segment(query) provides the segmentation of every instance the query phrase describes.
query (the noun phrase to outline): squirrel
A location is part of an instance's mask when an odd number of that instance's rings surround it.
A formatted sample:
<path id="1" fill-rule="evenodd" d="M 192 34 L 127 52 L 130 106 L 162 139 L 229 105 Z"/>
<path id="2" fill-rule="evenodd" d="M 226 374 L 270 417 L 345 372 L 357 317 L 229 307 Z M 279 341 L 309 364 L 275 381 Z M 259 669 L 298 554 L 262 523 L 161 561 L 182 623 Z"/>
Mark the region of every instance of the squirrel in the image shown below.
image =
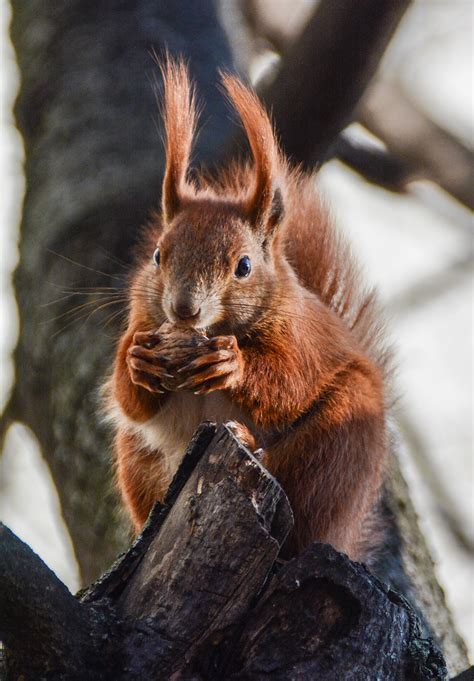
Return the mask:
<path id="1" fill-rule="evenodd" d="M 163 65 L 166 168 L 163 182 L 161 211 L 154 212 L 145 230 L 129 288 L 128 325 L 118 344 L 113 370 L 106 387 L 108 410 L 116 424 L 117 483 L 138 533 L 155 502 L 164 496 L 192 434 L 201 421 L 233 422 L 247 446 L 261 450 L 261 461 L 282 486 L 292 506 L 295 524 L 285 549 L 288 556 L 295 555 L 316 540 L 329 543 L 355 560 L 365 560 L 370 550 L 388 450 L 386 421 L 387 357 L 375 294 L 361 286 L 359 270 L 346 243 L 337 233 L 317 193 L 314 176 L 290 165 L 280 151 L 271 120 L 255 93 L 232 74 L 220 74 L 227 97 L 241 118 L 253 160 L 235 162 L 213 176 L 203 171 L 189 176 L 190 156 L 197 123 L 195 92 L 184 63 L 167 58 Z"/>

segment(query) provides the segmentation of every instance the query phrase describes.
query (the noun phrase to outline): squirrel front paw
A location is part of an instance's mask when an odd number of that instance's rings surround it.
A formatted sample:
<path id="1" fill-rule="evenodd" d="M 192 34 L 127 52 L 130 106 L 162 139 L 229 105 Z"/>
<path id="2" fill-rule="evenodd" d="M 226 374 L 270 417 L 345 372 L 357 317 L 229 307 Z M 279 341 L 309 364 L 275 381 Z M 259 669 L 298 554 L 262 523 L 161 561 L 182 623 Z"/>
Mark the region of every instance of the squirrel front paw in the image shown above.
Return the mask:
<path id="1" fill-rule="evenodd" d="M 161 355 L 157 346 L 158 338 L 156 334 L 145 332 L 136 332 L 133 337 L 133 341 L 127 352 L 126 361 L 132 383 L 141 387 L 153 393 L 165 393 L 163 382 L 174 377 L 167 370 L 167 361 L 165 357 Z"/>
<path id="2" fill-rule="evenodd" d="M 217 390 L 235 387 L 241 379 L 243 370 L 243 359 L 235 336 L 219 336 L 210 338 L 192 331 L 179 329 L 167 323 L 162 325 L 157 332 L 138 332 L 134 334 L 132 343 L 127 353 L 127 363 L 132 382 L 153 393 L 188 390 L 198 394 L 204 394 Z"/>
<path id="3" fill-rule="evenodd" d="M 206 340 L 206 351 L 179 369 L 178 374 L 184 379 L 178 386 L 178 390 L 189 390 L 198 395 L 203 395 L 213 391 L 236 387 L 242 377 L 243 371 L 243 358 L 235 336 L 218 336 Z"/>

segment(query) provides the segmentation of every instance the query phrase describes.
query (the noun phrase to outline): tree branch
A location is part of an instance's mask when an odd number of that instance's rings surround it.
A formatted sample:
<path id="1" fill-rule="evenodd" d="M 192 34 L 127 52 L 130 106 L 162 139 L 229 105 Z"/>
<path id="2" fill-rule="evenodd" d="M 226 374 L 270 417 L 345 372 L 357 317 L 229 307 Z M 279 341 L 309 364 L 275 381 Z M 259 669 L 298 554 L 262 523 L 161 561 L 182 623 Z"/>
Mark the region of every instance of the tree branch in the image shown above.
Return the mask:
<path id="1" fill-rule="evenodd" d="M 388 150 L 394 157 L 402 159 L 411 167 L 414 176 L 433 181 L 467 207 L 474 211 L 474 158 L 473 151 L 467 148 L 453 135 L 430 119 L 410 98 L 398 83 L 379 80 L 363 99 L 357 113 L 359 121 L 384 142 Z"/>
<path id="2" fill-rule="evenodd" d="M 411 180 L 430 179 L 468 208 L 474 209 L 474 171 L 473 152 L 452 134 L 437 124 L 414 103 L 399 84 L 379 78 L 362 98 L 356 110 L 350 105 L 347 110 L 347 122 L 355 118 L 386 144 L 387 152 L 353 142 L 343 132 L 330 150 L 330 156 L 338 158 L 369 181 L 392 191 L 404 192 Z M 318 76 L 317 65 L 322 57 L 312 43 L 312 22 L 317 18 L 317 12 L 301 35 L 303 40 L 307 31 L 310 37 L 304 42 L 306 53 L 300 45 L 300 38 L 293 35 L 288 25 L 275 26 L 265 5 L 245 2 L 244 10 L 252 31 L 268 40 L 283 57 L 277 81 L 279 91 L 290 93 L 295 80 L 295 73 L 286 67 L 287 59 L 293 59 L 292 66 L 297 66 L 291 51 L 298 48 L 297 82 L 308 99 L 314 99 L 313 108 L 331 106 L 334 84 L 351 77 L 353 68 L 357 68 L 356 64 L 348 66 L 343 59 L 336 60 L 335 54 L 322 91 L 312 79 Z M 288 107 L 288 135 L 297 135 L 298 141 L 305 129 L 306 140 L 299 144 L 298 151 L 304 153 L 306 166 L 322 162 L 317 146 L 313 160 L 311 142 L 321 120 L 321 113 L 315 112 L 305 103 L 299 116 L 304 117 L 306 112 L 316 117 L 307 122 L 308 129 L 302 127 L 299 118 L 294 119 L 300 124 L 293 130 L 291 126 L 294 105 L 291 99 L 283 105 Z M 336 33 L 332 36 L 334 45 L 347 38 L 344 34 Z M 263 91 L 269 88 L 268 101 L 272 102 L 272 90 L 276 84 L 263 84 Z M 323 26 L 318 22 L 314 29 L 314 40 L 322 40 L 316 30 L 323 31 Z M 341 30 L 339 24 L 327 22 L 328 30 Z M 337 14 L 342 3 L 333 3 L 333 11 Z M 275 108 L 278 125 L 281 112 Z M 350 86 L 357 87 L 357 81 Z M 288 144 L 286 134 L 283 139 Z M 362 2 L 359 9 L 363 11 Z"/>
<path id="3" fill-rule="evenodd" d="M 413 594 L 415 604 L 425 616 L 436 639 L 441 646 L 446 659 L 450 673 L 457 673 L 466 668 L 469 663 L 466 646 L 456 629 L 450 612 L 446 604 L 444 593 L 436 578 L 434 563 L 425 539 L 419 527 L 417 515 L 409 494 L 407 484 L 400 469 L 399 457 L 396 451 L 391 459 L 388 478 L 390 493 L 387 498 L 394 516 L 397 520 L 401 545 L 400 548 L 405 572 L 414 587 Z"/>
<path id="4" fill-rule="evenodd" d="M 415 173 L 408 163 L 383 149 L 357 142 L 349 138 L 347 133 L 343 131 L 340 135 L 335 144 L 333 151 L 335 157 L 360 174 L 368 181 L 391 191 L 398 192 L 406 191 L 408 182 L 415 178 Z"/>
<path id="5" fill-rule="evenodd" d="M 37 679 L 43 678 L 47 670 L 54 671 L 54 680 L 82 681 L 86 678 L 99 681 L 103 669 L 98 652 L 100 633 L 99 621 L 90 609 L 82 607 L 55 575 L 34 552 L 5 526 L 0 523 L 0 637 L 6 648 L 6 663 L 11 678 Z M 93 673 L 87 676 L 88 669 Z"/>
<path id="6" fill-rule="evenodd" d="M 315 543 L 298 559 L 289 562 L 274 578 L 269 588 L 251 615 L 237 647 L 238 653 L 236 660 L 243 665 L 240 678 L 263 678 L 264 673 L 273 680 L 284 681 L 290 678 L 337 680 L 342 679 L 443 679 L 447 673 L 437 647 L 422 636 L 416 617 L 407 602 L 395 592 L 388 590 L 361 565 L 352 562 L 328 545 Z"/>
<path id="7" fill-rule="evenodd" d="M 324 162 L 337 136 L 348 123 L 356 106 L 377 69 L 380 60 L 401 18 L 412 0 L 321 0 L 302 32 L 285 53 L 279 70 L 273 82 L 262 89 L 262 97 L 271 108 L 283 148 L 290 157 L 307 167 Z"/>

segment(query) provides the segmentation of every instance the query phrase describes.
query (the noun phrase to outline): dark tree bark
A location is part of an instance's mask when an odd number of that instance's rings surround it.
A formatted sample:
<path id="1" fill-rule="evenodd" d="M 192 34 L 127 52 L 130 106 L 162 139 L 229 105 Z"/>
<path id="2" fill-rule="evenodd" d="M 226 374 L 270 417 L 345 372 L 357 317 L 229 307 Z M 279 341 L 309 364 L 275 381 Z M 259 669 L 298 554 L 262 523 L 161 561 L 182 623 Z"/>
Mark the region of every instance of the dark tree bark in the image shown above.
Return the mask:
<path id="1" fill-rule="evenodd" d="M 0 638 L 6 647 L 5 653 L 8 675 L 3 676 L 0 663 L 0 678 L 32 680 L 47 678 L 89 679 L 95 681 L 101 678 L 102 667 L 99 651 L 101 630 L 98 624 L 100 619 L 76 600 L 54 574 L 28 546 L 21 541 L 6 527 L 0 524 Z M 86 664 L 91 673 L 86 677 L 80 674 Z"/>
<path id="2" fill-rule="evenodd" d="M 3 557 L 0 567 L 3 618 L 0 633 L 6 645 L 6 665 L 12 678 L 34 679 L 45 675 L 51 679 L 102 679 L 136 681 L 178 679 L 293 679 L 422 681 L 448 678 L 442 655 L 433 643 L 423 637 L 413 610 L 400 596 L 385 587 L 362 566 L 352 562 L 327 545 L 316 543 L 295 560 L 278 564 L 276 558 L 293 522 L 288 500 L 277 482 L 225 427 L 206 424 L 197 431 L 163 505 L 155 508 L 141 537 L 112 570 L 75 600 L 36 556 L 6 528 L 2 529 Z M 26 639 L 24 625 L 32 630 L 33 637 Z"/>

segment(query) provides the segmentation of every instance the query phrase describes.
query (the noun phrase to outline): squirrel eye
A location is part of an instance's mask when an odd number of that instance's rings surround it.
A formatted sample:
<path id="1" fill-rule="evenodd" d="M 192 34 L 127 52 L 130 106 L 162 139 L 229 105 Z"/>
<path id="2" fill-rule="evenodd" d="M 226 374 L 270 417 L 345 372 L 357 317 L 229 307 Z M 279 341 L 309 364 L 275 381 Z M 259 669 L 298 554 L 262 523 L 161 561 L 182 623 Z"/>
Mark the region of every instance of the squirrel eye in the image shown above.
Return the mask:
<path id="1" fill-rule="evenodd" d="M 249 256 L 243 256 L 239 261 L 236 268 L 235 273 L 236 277 L 243 278 L 248 277 L 251 271 L 251 262 Z"/>
<path id="2" fill-rule="evenodd" d="M 160 249 L 158 248 L 156 248 L 153 254 L 153 260 L 155 265 L 158 266 L 160 265 Z"/>

